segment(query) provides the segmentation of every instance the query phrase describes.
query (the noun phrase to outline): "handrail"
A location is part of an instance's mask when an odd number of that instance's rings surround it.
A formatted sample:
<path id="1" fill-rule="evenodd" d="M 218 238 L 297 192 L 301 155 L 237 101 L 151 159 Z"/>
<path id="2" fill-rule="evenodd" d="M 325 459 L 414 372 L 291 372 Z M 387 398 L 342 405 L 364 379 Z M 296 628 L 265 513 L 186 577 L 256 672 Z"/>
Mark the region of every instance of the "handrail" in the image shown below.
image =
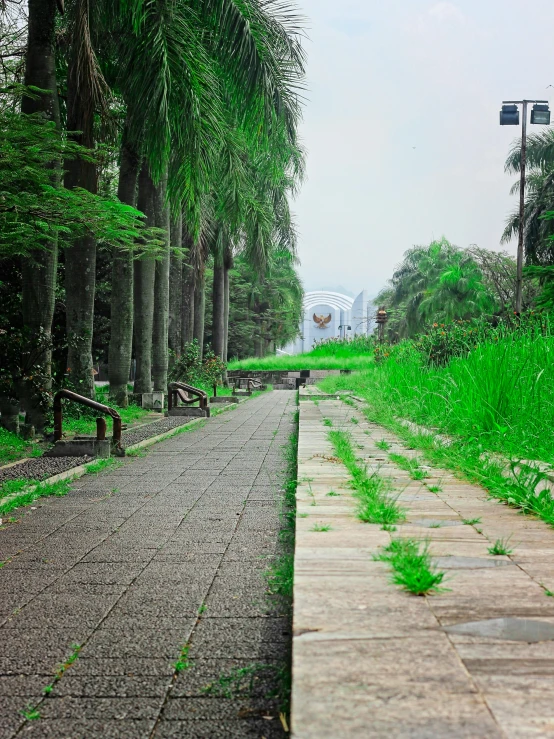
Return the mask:
<path id="1" fill-rule="evenodd" d="M 123 448 L 121 444 L 122 424 L 122 420 L 120 414 L 114 409 L 84 396 L 82 396 L 70 390 L 62 389 L 56 393 L 53 400 L 54 420 L 54 441 L 62 440 L 63 432 L 63 422 L 62 399 L 67 399 L 102 412 L 103 414 L 111 417 L 113 421 L 113 428 L 112 445 L 116 452 L 124 452 Z M 104 418 L 96 418 L 97 432 L 97 441 L 103 441 L 106 437 L 106 423 Z"/>
<path id="2" fill-rule="evenodd" d="M 208 396 L 204 391 L 182 382 L 174 382 L 169 384 L 168 389 L 168 411 L 172 411 L 173 407 L 177 407 L 178 399 L 179 399 L 188 406 L 197 401 L 199 402 L 199 407 L 204 410 L 208 410 Z M 182 390 L 193 396 L 192 398 L 185 396 Z"/>
<path id="3" fill-rule="evenodd" d="M 248 377 L 242 377 L 238 378 L 235 378 L 234 388 L 234 392 L 244 389 L 242 384 L 246 383 L 246 391 L 251 393 L 253 389 L 258 390 L 262 390 L 264 387 L 260 379 L 256 378 Z"/>

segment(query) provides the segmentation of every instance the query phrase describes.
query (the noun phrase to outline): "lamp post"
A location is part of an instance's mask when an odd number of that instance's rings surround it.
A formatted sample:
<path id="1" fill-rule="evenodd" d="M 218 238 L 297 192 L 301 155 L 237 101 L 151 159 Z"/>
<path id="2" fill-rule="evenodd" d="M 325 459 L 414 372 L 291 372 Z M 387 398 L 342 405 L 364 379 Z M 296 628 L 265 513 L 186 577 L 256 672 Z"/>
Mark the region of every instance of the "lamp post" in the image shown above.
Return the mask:
<path id="1" fill-rule="evenodd" d="M 386 310 L 384 306 L 379 306 L 376 317 L 376 322 L 378 326 L 378 338 L 380 343 L 383 343 L 384 337 L 385 326 L 388 320 L 388 315 Z"/>
<path id="2" fill-rule="evenodd" d="M 533 103 L 531 115 L 531 124 L 550 125 L 550 113 L 548 101 L 542 100 L 523 100 L 521 101 L 503 101 L 500 113 L 500 125 L 519 125 L 519 105 L 522 105 L 522 128 L 520 178 L 519 234 L 518 239 L 516 281 L 516 298 L 515 311 L 518 316 L 521 312 L 522 306 L 522 277 L 524 242 L 524 217 L 526 169 L 527 112 L 529 103 Z"/>
<path id="3" fill-rule="evenodd" d="M 351 330 L 351 326 L 346 324 L 342 324 L 338 326 L 339 332 L 339 338 L 346 338 L 346 331 L 350 331 Z M 341 330 L 344 329 L 344 336 L 342 335 Z"/>

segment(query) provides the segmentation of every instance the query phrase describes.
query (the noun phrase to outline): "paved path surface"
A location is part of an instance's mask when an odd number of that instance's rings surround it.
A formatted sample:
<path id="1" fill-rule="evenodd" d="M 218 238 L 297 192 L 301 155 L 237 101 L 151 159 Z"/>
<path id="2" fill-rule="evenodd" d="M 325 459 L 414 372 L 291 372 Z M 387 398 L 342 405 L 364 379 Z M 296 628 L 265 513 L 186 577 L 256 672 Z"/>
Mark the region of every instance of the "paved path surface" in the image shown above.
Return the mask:
<path id="1" fill-rule="evenodd" d="M 277 670 L 285 663 L 290 645 L 290 615 L 284 606 L 268 601 L 264 571 L 280 550 L 279 494 L 283 475 L 282 447 L 291 432 L 292 393 L 265 394 L 213 419 L 203 427 L 158 444 L 144 459 L 128 459 L 122 467 L 95 477 L 82 478 L 66 498 L 43 500 L 17 523 L 0 532 L 0 560 L 8 561 L 0 570 L 0 736 L 78 738 L 259 737 L 284 737 L 276 698 L 265 698 L 268 690 L 277 688 Z M 71 655 L 74 644 L 81 645 L 78 657 L 45 698 L 42 689 L 52 681 L 56 667 Z M 25 721 L 20 712 L 27 706 L 35 707 L 41 718 Z M 190 667 L 177 673 L 173 666 L 181 653 Z M 245 677 L 240 683 L 223 679 L 239 669 Z"/>
<path id="2" fill-rule="evenodd" d="M 554 596 L 554 531 L 543 523 L 489 499 L 481 488 L 462 482 L 443 470 L 429 469 L 428 485 L 442 487 L 437 495 L 390 462 L 376 442 L 384 439 L 391 444 L 390 451 L 410 457 L 415 455 L 384 429 L 368 422 L 359 412 L 337 401 L 301 402 L 300 408 L 298 513 L 295 557 L 292 728 L 295 739 L 413 738 L 493 739 L 554 736 Z M 378 526 L 358 522 L 344 467 L 332 460 L 333 452 L 323 418 L 331 418 L 335 427 L 350 431 L 360 457 L 392 479 L 408 518 L 392 535 L 429 539 L 439 567 L 448 573 L 447 592 L 430 597 L 417 597 L 401 591 L 390 583 L 388 566 L 371 558 L 392 536 Z M 511 536 L 511 556 L 492 557 L 487 550 L 497 539 Z M 313 532 L 314 523 L 332 525 L 329 532 Z M 340 497 L 326 495 L 332 488 Z"/>

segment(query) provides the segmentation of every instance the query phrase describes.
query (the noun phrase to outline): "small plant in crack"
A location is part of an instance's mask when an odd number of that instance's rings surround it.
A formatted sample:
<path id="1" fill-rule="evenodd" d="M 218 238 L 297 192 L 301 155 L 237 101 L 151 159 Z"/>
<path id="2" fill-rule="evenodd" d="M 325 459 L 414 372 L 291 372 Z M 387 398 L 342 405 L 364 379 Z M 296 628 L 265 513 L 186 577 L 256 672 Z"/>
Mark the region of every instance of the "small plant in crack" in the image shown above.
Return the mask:
<path id="1" fill-rule="evenodd" d="M 178 659 L 173 665 L 175 672 L 179 673 L 188 669 L 192 668 L 192 662 L 189 658 L 188 653 L 189 655 L 190 645 L 191 644 L 187 643 L 182 647 L 180 655 Z"/>
<path id="2" fill-rule="evenodd" d="M 428 485 L 427 488 L 429 491 L 429 492 L 437 494 L 438 493 L 443 492 L 443 491 L 440 485 Z"/>
<path id="3" fill-rule="evenodd" d="M 201 615 L 206 612 L 207 608 L 207 604 L 203 601 L 200 606 L 198 610 L 198 615 Z"/>
<path id="4" fill-rule="evenodd" d="M 311 530 L 313 532 L 327 532 L 331 530 L 333 530 L 332 529 L 331 525 L 327 524 L 321 524 L 315 523 Z"/>
<path id="5" fill-rule="evenodd" d="M 331 490 L 325 495 L 328 497 L 340 497 L 341 494 L 333 490 Z"/>
<path id="6" fill-rule="evenodd" d="M 396 539 L 382 549 L 381 553 L 375 556 L 376 560 L 387 562 L 392 567 L 391 581 L 396 585 L 416 595 L 423 595 L 440 592 L 444 589 L 440 587 L 445 577 L 445 573 L 438 571 L 432 564 L 428 541 L 420 542 L 413 539 Z"/>
<path id="7" fill-rule="evenodd" d="M 360 424 L 359 423 L 359 420 L 355 417 L 351 417 L 350 422 L 356 425 Z"/>
<path id="8" fill-rule="evenodd" d="M 40 713 L 32 704 L 28 704 L 27 707 L 20 712 L 23 717 L 28 721 L 31 721 L 40 719 Z"/>
<path id="9" fill-rule="evenodd" d="M 389 532 L 393 532 L 397 530 L 397 527 L 393 525 L 388 524 L 384 524 L 381 526 L 381 530 Z"/>
<path id="10" fill-rule="evenodd" d="M 260 663 L 255 663 L 244 667 L 231 669 L 228 673 L 223 674 L 216 680 L 208 684 L 201 689 L 203 693 L 215 696 L 229 699 L 239 694 L 251 694 L 253 691 L 254 683 L 260 679 L 260 673 L 263 671 L 272 670 L 273 666 Z"/>
<path id="11" fill-rule="evenodd" d="M 470 519 L 463 519 L 462 521 L 463 525 L 473 526 L 477 524 L 481 523 L 481 518 L 474 518 Z"/>
<path id="12" fill-rule="evenodd" d="M 494 544 L 494 545 L 488 548 L 489 554 L 496 556 L 509 555 L 514 551 L 509 546 L 511 536 L 504 539 L 497 539 Z"/>
<path id="13" fill-rule="evenodd" d="M 438 522 L 436 522 L 429 525 L 429 528 L 433 529 L 437 529 L 442 527 L 442 524 Z"/>
<path id="14" fill-rule="evenodd" d="M 310 515 L 307 513 L 300 513 L 296 515 L 298 516 L 296 517 L 301 518 L 306 518 Z"/>
<path id="15" fill-rule="evenodd" d="M 550 590 L 545 588 L 545 595 L 549 597 L 554 597 L 554 592 Z"/>
<path id="16" fill-rule="evenodd" d="M 426 470 L 422 469 L 417 458 L 411 459 L 403 455 L 393 453 L 389 453 L 389 459 L 391 461 L 402 469 L 408 472 L 413 480 L 423 480 L 430 476 Z"/>
<path id="17" fill-rule="evenodd" d="M 380 449 L 380 450 L 387 451 L 391 448 L 391 444 L 384 439 L 381 440 L 376 442 L 376 447 Z"/>
<path id="18" fill-rule="evenodd" d="M 332 419 L 328 418 L 326 418 L 323 420 L 323 424 L 327 427 L 331 427 L 333 426 L 333 422 Z"/>

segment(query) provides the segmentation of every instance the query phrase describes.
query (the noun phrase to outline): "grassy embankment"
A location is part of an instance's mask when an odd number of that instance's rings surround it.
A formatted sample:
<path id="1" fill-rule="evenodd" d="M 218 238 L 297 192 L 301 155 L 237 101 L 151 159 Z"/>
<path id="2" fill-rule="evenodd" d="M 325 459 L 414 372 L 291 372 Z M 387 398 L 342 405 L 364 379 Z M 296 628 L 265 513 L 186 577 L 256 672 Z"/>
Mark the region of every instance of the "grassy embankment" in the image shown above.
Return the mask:
<path id="1" fill-rule="evenodd" d="M 347 342 L 333 340 L 317 346 L 311 352 L 293 356 L 280 355 L 261 358 L 251 358 L 230 363 L 228 370 L 281 370 L 286 371 L 338 369 L 363 370 L 368 369 L 373 363 L 373 356 L 367 339 L 361 338 Z"/>

